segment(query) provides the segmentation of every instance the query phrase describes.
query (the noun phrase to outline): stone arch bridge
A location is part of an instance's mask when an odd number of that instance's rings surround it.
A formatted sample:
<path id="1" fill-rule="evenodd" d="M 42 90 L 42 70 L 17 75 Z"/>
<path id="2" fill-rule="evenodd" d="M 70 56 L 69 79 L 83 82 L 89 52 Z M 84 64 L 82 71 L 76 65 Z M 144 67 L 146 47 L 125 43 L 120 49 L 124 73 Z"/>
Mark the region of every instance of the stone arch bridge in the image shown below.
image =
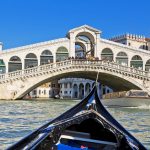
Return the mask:
<path id="1" fill-rule="evenodd" d="M 0 75 L 0 99 L 20 99 L 32 90 L 40 85 L 49 81 L 51 81 L 54 79 L 59 79 L 65 77 L 75 77 L 86 78 L 95 80 L 96 78 L 97 72 L 99 72 L 99 76 L 98 80 L 102 83 L 114 89 L 114 91 L 118 91 L 134 89 L 140 89 L 146 91 L 150 94 L 150 72 L 146 72 L 135 68 L 119 65 L 119 64 L 107 61 L 97 60 L 91 61 L 93 60 L 77 60 L 73 59 L 71 60 L 67 60 L 65 61 L 52 63 L 35 67 L 8 73 Z"/>

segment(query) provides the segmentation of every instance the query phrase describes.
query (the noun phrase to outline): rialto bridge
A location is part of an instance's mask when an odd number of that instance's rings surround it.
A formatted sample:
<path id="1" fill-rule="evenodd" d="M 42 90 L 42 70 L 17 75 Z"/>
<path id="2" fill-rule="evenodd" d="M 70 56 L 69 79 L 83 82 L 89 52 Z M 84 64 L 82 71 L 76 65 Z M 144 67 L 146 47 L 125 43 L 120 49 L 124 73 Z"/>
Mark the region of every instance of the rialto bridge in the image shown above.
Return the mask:
<path id="1" fill-rule="evenodd" d="M 116 91 L 134 89 L 141 89 L 147 91 L 150 95 L 150 57 L 149 44 L 144 37 L 139 36 L 139 37 L 136 36 L 126 35 L 131 42 L 131 43 L 119 43 L 114 40 L 113 41 L 104 39 L 101 38 L 101 31 L 86 25 L 70 30 L 65 38 L 34 44 L 16 48 L 4 50 L 0 51 L 0 99 L 17 99 L 21 98 L 26 94 L 43 83 L 53 80 L 54 78 L 71 77 L 79 77 L 91 79 L 95 80 L 97 72 L 99 72 L 99 81 L 111 87 Z M 121 40 L 122 36 L 115 39 Z M 136 43 L 132 43 L 134 41 L 135 39 Z M 81 60 L 82 57 L 85 60 Z M 91 59 L 97 59 L 94 61 Z M 69 60 L 68 58 L 73 58 Z"/>

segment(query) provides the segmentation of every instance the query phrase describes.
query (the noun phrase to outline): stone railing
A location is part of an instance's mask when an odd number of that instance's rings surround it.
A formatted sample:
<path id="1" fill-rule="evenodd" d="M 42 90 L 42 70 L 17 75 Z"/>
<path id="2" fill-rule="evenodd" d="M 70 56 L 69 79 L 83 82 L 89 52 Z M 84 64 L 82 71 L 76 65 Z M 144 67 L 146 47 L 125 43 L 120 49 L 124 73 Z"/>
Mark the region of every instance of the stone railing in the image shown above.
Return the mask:
<path id="1" fill-rule="evenodd" d="M 131 76 L 137 78 L 137 77 L 142 80 L 150 80 L 150 72 L 148 72 L 144 71 L 129 67 L 120 65 L 116 63 L 106 61 L 96 60 L 81 60 L 71 59 L 73 60 L 68 60 L 60 62 L 53 63 L 44 65 L 31 68 L 26 69 L 24 70 L 20 70 L 13 72 L 12 72 L 5 74 L 1 74 L 0 77 L 0 82 L 5 81 L 10 81 L 8 80 L 19 78 L 28 76 L 36 74 L 39 74 L 48 71 L 52 71 L 52 72 L 56 69 L 58 69 L 64 67 L 73 66 L 84 67 L 89 68 L 96 67 L 96 69 L 107 70 L 105 71 L 120 73 L 126 76 Z"/>

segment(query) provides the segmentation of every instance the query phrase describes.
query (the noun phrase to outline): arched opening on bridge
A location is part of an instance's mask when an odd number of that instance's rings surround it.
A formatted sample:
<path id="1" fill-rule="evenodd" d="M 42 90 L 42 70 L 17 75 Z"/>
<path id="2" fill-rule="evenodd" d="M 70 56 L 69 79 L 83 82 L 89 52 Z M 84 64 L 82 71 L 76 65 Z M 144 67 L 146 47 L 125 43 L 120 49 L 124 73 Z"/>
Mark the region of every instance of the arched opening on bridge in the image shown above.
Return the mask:
<path id="1" fill-rule="evenodd" d="M 77 42 L 84 43 L 84 47 L 85 49 L 86 47 L 85 52 L 83 57 L 85 58 L 94 57 L 95 46 L 95 42 L 94 38 L 92 34 L 88 32 L 81 32 L 78 34 L 77 35 L 75 39 L 76 39 L 76 44 Z"/>
<path id="2" fill-rule="evenodd" d="M 138 55 L 136 55 L 132 57 L 130 64 L 130 66 L 141 70 L 143 69 L 143 63 L 142 58 Z"/>
<path id="3" fill-rule="evenodd" d="M 22 70 L 22 64 L 21 59 L 17 56 L 12 56 L 9 61 L 8 64 L 8 72 L 14 72 L 12 71 Z"/>
<path id="4" fill-rule="evenodd" d="M 150 73 L 150 58 L 146 63 L 145 67 L 145 71 L 149 71 Z"/>
<path id="5" fill-rule="evenodd" d="M 124 66 L 128 66 L 128 57 L 126 53 L 124 52 L 119 52 L 116 57 L 116 61 L 119 65 L 120 64 Z"/>
<path id="6" fill-rule="evenodd" d="M 85 57 L 86 49 L 85 45 L 84 44 L 80 42 L 76 42 L 75 45 L 75 56 L 77 59 L 80 58 L 84 58 Z"/>
<path id="7" fill-rule="evenodd" d="M 111 49 L 107 48 L 106 48 L 102 50 L 101 57 L 102 60 L 113 61 L 113 51 Z"/>
<path id="8" fill-rule="evenodd" d="M 4 62 L 3 59 L 0 59 L 0 74 L 2 74 L 6 72 L 6 67 Z"/>
<path id="9" fill-rule="evenodd" d="M 73 87 L 73 94 L 72 92 L 73 96 L 71 97 L 75 98 L 78 98 L 78 88 L 77 84 L 74 84 Z"/>
<path id="10" fill-rule="evenodd" d="M 66 48 L 62 46 L 63 47 L 59 47 L 56 52 L 56 62 L 64 61 L 64 60 L 68 59 L 69 54 L 67 48 Z"/>
<path id="11" fill-rule="evenodd" d="M 85 88 L 85 96 L 86 96 L 90 93 L 91 89 L 90 83 L 86 83 Z"/>
<path id="12" fill-rule="evenodd" d="M 141 49 L 148 50 L 148 46 L 146 45 L 142 45 L 138 48 Z"/>
<path id="13" fill-rule="evenodd" d="M 80 84 L 79 87 L 79 97 L 80 99 L 84 98 L 84 93 L 85 95 L 84 90 L 84 86 L 81 82 Z"/>
<path id="14" fill-rule="evenodd" d="M 26 55 L 25 62 L 25 69 L 28 68 L 30 68 L 38 66 L 38 61 L 37 57 L 34 53 L 30 53 Z"/>
<path id="15" fill-rule="evenodd" d="M 45 50 L 41 53 L 40 60 L 40 65 L 48 64 L 49 63 L 53 63 L 53 56 L 51 51 L 49 50 Z"/>

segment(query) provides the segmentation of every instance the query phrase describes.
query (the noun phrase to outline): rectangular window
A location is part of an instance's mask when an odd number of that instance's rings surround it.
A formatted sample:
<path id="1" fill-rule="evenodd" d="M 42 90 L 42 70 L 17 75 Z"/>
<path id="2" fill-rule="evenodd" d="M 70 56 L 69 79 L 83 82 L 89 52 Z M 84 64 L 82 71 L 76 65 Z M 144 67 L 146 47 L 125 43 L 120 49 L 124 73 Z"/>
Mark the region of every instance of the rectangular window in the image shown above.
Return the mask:
<path id="1" fill-rule="evenodd" d="M 64 94 L 67 94 L 69 92 L 65 91 L 64 90 Z"/>
<path id="2" fill-rule="evenodd" d="M 55 84 L 52 84 L 52 87 L 55 87 Z"/>
<path id="3" fill-rule="evenodd" d="M 37 93 L 37 91 L 35 90 L 33 90 L 33 95 L 36 95 Z"/>
<path id="4" fill-rule="evenodd" d="M 64 88 L 67 88 L 67 83 L 65 83 L 64 86 Z"/>
<path id="5" fill-rule="evenodd" d="M 46 95 L 46 90 L 44 90 L 44 95 Z"/>
<path id="6" fill-rule="evenodd" d="M 72 83 L 70 83 L 70 88 L 72 88 Z"/>

